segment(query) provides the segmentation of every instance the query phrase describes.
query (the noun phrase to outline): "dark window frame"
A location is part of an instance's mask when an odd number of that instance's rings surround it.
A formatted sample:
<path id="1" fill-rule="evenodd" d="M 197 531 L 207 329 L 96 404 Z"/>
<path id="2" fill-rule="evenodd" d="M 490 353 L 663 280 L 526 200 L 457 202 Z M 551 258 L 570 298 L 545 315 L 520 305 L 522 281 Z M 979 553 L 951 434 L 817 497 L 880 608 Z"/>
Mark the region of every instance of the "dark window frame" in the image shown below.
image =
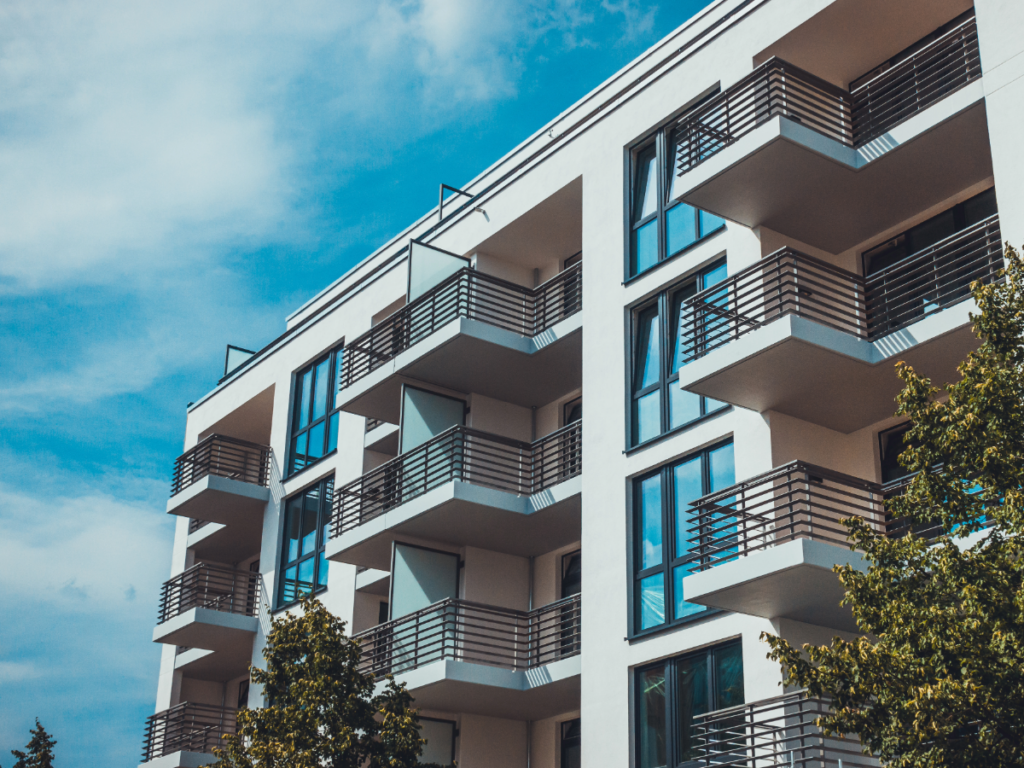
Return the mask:
<path id="1" fill-rule="evenodd" d="M 570 720 L 559 722 L 559 768 L 566 768 L 566 752 L 568 748 L 575 747 L 581 747 L 581 733 L 578 735 L 566 735 L 572 733 L 574 726 L 577 730 L 581 728 L 581 718 L 577 717 Z"/>
<path id="2" fill-rule="evenodd" d="M 726 222 L 719 217 L 714 217 L 705 227 L 705 216 L 712 216 L 679 200 L 668 200 L 671 187 L 671 172 L 673 161 L 671 136 L 672 124 L 661 127 L 632 147 L 627 155 L 626 223 L 625 270 L 624 282 L 628 283 L 650 272 L 659 266 L 677 257 L 726 228 Z M 670 213 L 679 205 L 688 206 L 693 214 L 693 225 L 694 239 L 669 253 L 668 234 L 668 221 Z M 640 217 L 635 216 L 639 198 L 639 180 L 653 148 L 657 178 L 655 187 L 657 200 L 654 212 Z M 644 269 L 639 269 L 637 248 L 637 232 L 656 219 L 657 237 L 656 260 Z"/>
<path id="3" fill-rule="evenodd" d="M 629 308 L 628 363 L 628 390 L 626 445 L 627 452 L 642 447 L 672 433 L 686 429 L 707 417 L 730 407 L 726 402 L 716 407 L 709 407 L 709 398 L 699 395 L 698 417 L 675 426 L 671 425 L 671 402 L 672 386 L 678 386 L 681 365 L 673 371 L 676 337 L 679 333 L 680 296 L 692 295 L 707 287 L 704 282 L 707 275 L 727 264 L 727 258 L 722 256 L 681 280 L 672 284 L 655 295 Z M 638 389 L 640 355 L 647 353 L 640 340 L 642 328 L 641 317 L 653 309 L 657 311 L 660 340 L 658 382 Z M 638 401 L 658 389 L 661 393 L 659 407 L 660 429 L 658 433 L 643 440 L 639 439 Z"/>
<path id="4" fill-rule="evenodd" d="M 666 691 L 665 722 L 666 752 L 667 765 L 671 767 L 693 765 L 693 761 L 685 762 L 679 760 L 676 729 L 679 719 L 679 699 L 677 667 L 680 663 L 705 656 L 707 663 L 707 678 L 706 687 L 709 702 L 714 702 L 719 694 L 715 672 L 715 656 L 725 651 L 730 651 L 738 647 L 741 666 L 741 680 L 744 690 L 744 703 L 746 699 L 745 670 L 742 666 L 742 638 L 736 638 L 654 662 L 635 668 L 633 675 L 634 697 L 634 708 L 633 717 L 635 738 L 634 749 L 634 765 L 641 766 L 641 736 L 643 725 L 640 718 L 641 712 L 641 689 L 643 674 L 663 666 Z"/>
<path id="5" fill-rule="evenodd" d="M 442 718 L 419 716 L 419 721 L 428 721 L 452 724 L 452 740 L 451 757 L 450 762 L 446 765 L 451 766 L 455 764 L 457 749 L 456 743 L 460 735 L 460 730 L 458 721 L 446 718 Z"/>
<path id="6" fill-rule="evenodd" d="M 329 573 L 329 562 L 325 557 L 326 544 L 329 537 L 327 529 L 330 524 L 335 480 L 334 474 L 330 474 L 307 486 L 286 498 L 283 502 L 281 518 L 282 522 L 282 533 L 279 551 L 280 555 L 277 571 L 277 583 L 274 590 L 275 596 L 275 612 L 299 604 L 302 594 L 296 593 L 293 599 L 286 599 L 285 594 L 286 581 L 285 574 L 290 568 L 295 567 L 297 572 L 299 565 L 308 560 L 313 560 L 313 594 L 323 593 L 328 588 L 326 577 L 321 584 L 321 564 Z M 317 511 L 316 538 L 313 552 L 305 554 L 301 553 L 301 538 L 298 553 L 295 559 L 288 559 L 289 534 L 289 505 L 296 499 L 303 499 L 315 488 L 319 493 L 319 506 Z"/>
<path id="7" fill-rule="evenodd" d="M 340 367 L 343 360 L 344 344 L 344 339 L 334 347 L 294 373 L 292 377 L 292 386 L 285 476 L 289 479 L 336 453 L 341 409 L 337 403 Z M 313 418 L 317 393 L 315 371 L 325 361 L 328 367 L 327 392 L 324 415 Z M 322 454 L 309 460 L 308 437 L 320 424 L 324 424 Z M 302 381 L 307 372 L 311 378 L 308 418 L 306 425 L 300 426 L 303 389 Z M 304 463 L 297 467 L 297 442 L 302 434 L 306 434 L 307 444 L 306 453 L 302 454 Z M 335 447 L 329 448 L 332 442 Z"/>
<path id="8" fill-rule="evenodd" d="M 676 618 L 673 572 L 675 568 L 686 564 L 689 559 L 689 552 L 677 556 L 674 519 L 674 506 L 675 495 L 673 471 L 676 467 L 700 457 L 702 494 L 708 493 L 711 486 L 710 467 L 710 453 L 736 442 L 730 436 L 670 461 L 630 479 L 627 522 L 627 557 L 629 581 L 628 601 L 628 639 L 633 640 L 705 619 L 721 613 L 721 609 L 707 608 Z M 641 491 L 643 481 L 659 476 L 661 485 L 661 563 L 642 569 L 637 550 L 642 541 L 640 530 L 642 510 Z M 641 630 L 639 618 L 641 580 L 659 574 L 663 577 L 665 622 Z"/>

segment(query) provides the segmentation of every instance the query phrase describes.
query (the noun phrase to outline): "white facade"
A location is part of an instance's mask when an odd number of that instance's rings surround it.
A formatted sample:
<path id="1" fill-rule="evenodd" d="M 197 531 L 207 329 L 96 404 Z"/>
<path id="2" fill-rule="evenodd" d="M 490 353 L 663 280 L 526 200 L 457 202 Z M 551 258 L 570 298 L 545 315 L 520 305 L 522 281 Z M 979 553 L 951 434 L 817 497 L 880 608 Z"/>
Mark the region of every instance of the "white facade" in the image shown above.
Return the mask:
<path id="1" fill-rule="evenodd" d="M 167 510 L 178 517 L 166 612 L 153 637 L 163 646 L 154 728 L 173 730 L 163 712 L 199 704 L 214 734 L 245 694 L 248 663 L 260 664 L 269 613 L 288 608 L 285 560 L 299 563 L 308 543 L 330 561 L 322 601 L 358 634 L 393 620 L 364 641 L 377 667 L 407 681 L 424 717 L 457 723 L 454 757 L 463 768 L 553 768 L 563 763 L 562 725 L 580 718 L 582 762 L 587 767 L 673 764 L 687 756 L 677 736 L 653 733 L 638 674 L 654 663 L 739 640 L 743 699 L 749 705 L 782 695 L 780 668 L 767 660 L 762 631 L 812 643 L 854 630 L 829 568 L 861 559 L 833 539 L 810 488 L 843 488 L 851 505 L 882 521 L 880 433 L 894 426 L 897 359 L 947 380 L 972 343 L 962 275 L 990 279 L 996 268 L 963 261 L 974 210 L 993 185 L 999 208 L 995 241 L 1024 242 L 1024 150 L 1017 134 L 1024 112 L 1024 4 L 1007 0 L 771 0 L 718 0 L 464 187 L 471 195 L 429 213 L 288 317 L 287 331 L 190 407 L 179 479 Z M 691 603 L 708 608 L 675 622 L 669 582 L 646 601 L 654 626 L 642 630 L 640 571 L 649 558 L 672 581 L 672 516 L 697 498 L 670 500 L 681 460 L 732 441 L 732 486 L 794 461 L 809 462 L 799 506 L 775 477 L 746 488 L 763 506 L 723 519 L 709 551 L 692 539 L 682 588 Z M 674 380 L 667 337 L 659 365 L 662 407 L 682 389 L 729 405 L 672 429 L 668 410 L 651 440 L 633 440 L 642 383 L 642 309 L 654 305 L 669 336 L 677 329 L 673 291 L 724 260 L 729 278 L 701 304 L 683 304 L 683 364 Z M 661 209 L 682 200 L 727 222 L 637 275 L 629 274 L 640 159 L 646 141 L 663 127 Z M 326 439 L 334 405 L 337 425 L 318 460 L 293 473 L 302 371 L 340 348 L 322 415 L 312 394 L 309 439 Z M 864 142 L 850 85 L 885 61 L 925 60 L 902 80 L 889 73 L 890 96 L 871 118 L 879 131 Z M 425 288 L 461 265 L 433 249 L 466 258 L 474 277 L 408 305 L 410 240 L 431 265 Z M 207 743 L 187 729 L 150 739 L 153 765 L 190 766 L 211 762 Z M 301 530 L 291 553 L 285 517 L 291 499 L 331 477 L 334 489 L 311 533 Z M 661 468 L 666 518 L 643 528 L 639 482 Z M 906 259 L 878 272 L 863 255 L 909 231 Z M 706 111 L 724 93 L 748 94 L 749 121 Z M 466 402 L 461 432 L 449 400 L 404 398 L 406 390 L 424 390 Z M 565 570 L 581 552 L 583 592 L 571 598 Z M 903 277 L 926 249 L 932 277 L 910 285 Z M 924 241 L 936 215 L 955 223 L 955 233 Z M 782 75 L 742 88 L 774 59 L 783 62 Z M 941 62 L 980 50 L 980 73 L 961 66 Z M 687 138 L 674 129 L 699 113 L 712 115 Z M 957 40 L 918 41 L 951 22 Z M 676 717 L 683 684 L 671 684 L 667 717 Z M 571 405 L 581 398 L 586 407 L 581 429 Z M 795 262 L 776 257 L 784 246 L 799 252 Z M 400 620 L 419 609 L 420 630 Z M 680 174 L 678 150 L 694 152 Z M 744 504 L 737 491 L 718 506 Z M 869 765 L 852 750 L 847 765 Z M 370 328 L 380 332 L 368 354 Z"/>

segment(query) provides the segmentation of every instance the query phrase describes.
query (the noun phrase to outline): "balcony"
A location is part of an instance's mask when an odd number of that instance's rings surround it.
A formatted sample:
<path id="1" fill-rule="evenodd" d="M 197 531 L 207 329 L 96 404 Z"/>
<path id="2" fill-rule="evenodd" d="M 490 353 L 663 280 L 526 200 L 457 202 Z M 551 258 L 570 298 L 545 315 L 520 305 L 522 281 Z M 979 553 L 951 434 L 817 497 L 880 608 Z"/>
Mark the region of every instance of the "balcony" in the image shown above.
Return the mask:
<path id="1" fill-rule="evenodd" d="M 153 638 L 157 642 L 219 652 L 219 665 L 240 668 L 243 674 L 251 659 L 252 641 L 258 628 L 258 614 L 261 595 L 259 573 L 199 563 L 168 581 L 162 587 L 158 621 Z"/>
<path id="2" fill-rule="evenodd" d="M 463 712 L 525 720 L 540 719 L 578 708 L 580 692 L 581 598 L 577 595 L 528 612 L 483 605 L 452 598 L 353 636 L 362 645 L 360 669 L 380 677 L 392 673 L 406 682 L 418 708 Z"/>
<path id="3" fill-rule="evenodd" d="M 215 762 L 212 748 L 222 746 L 222 736 L 236 734 L 236 710 L 218 706 L 190 703 L 183 703 L 148 718 L 145 731 L 142 762 L 154 768 L 195 768 Z"/>
<path id="4" fill-rule="evenodd" d="M 878 768 L 878 760 L 863 753 L 859 739 L 825 735 L 817 723 L 817 719 L 829 712 L 829 701 L 819 698 L 808 698 L 798 692 L 693 717 L 693 730 L 695 743 L 693 761 L 686 764 L 707 768 L 726 766 L 733 768 L 765 768 L 777 766 L 800 768 Z"/>
<path id="5" fill-rule="evenodd" d="M 234 527 L 262 527 L 264 509 L 270 497 L 268 489 L 271 471 L 271 451 L 269 447 L 222 435 L 210 435 L 176 460 L 168 509 L 168 513 L 192 518 L 198 522 L 211 522 Z"/>
<path id="6" fill-rule="evenodd" d="M 902 385 L 894 370 L 895 361 L 904 360 L 937 382 L 958 379 L 957 366 L 977 343 L 967 315 L 974 306 L 969 290 L 971 281 L 995 282 L 1003 265 L 998 215 L 994 215 L 866 279 L 786 247 L 686 301 L 681 316 L 683 359 L 679 382 L 683 389 L 760 412 L 774 410 L 848 434 L 893 414 L 895 397 Z"/>
<path id="7" fill-rule="evenodd" d="M 579 477 L 582 471 L 581 422 L 576 422 L 530 444 L 464 427 L 453 427 L 416 448 L 401 455 L 335 491 L 329 540 L 326 551 L 327 558 L 381 570 L 390 570 L 391 542 L 399 535 L 419 537 L 461 546 L 471 546 L 524 556 L 539 554 L 579 540 L 581 513 Z"/>
<path id="8" fill-rule="evenodd" d="M 850 609 L 838 605 L 845 592 L 831 568 L 839 563 L 864 568 L 862 556 L 850 550 L 842 519 L 859 518 L 880 533 L 888 532 L 882 486 L 802 462 L 793 462 L 693 502 L 688 528 L 692 555 L 691 574 L 684 579 L 684 593 L 690 602 L 766 618 L 786 618 L 841 629 L 856 630 Z"/>
<path id="9" fill-rule="evenodd" d="M 568 268 L 534 290 L 465 267 L 346 346 L 338 402 L 348 411 L 394 424 L 399 422 L 400 375 L 461 392 L 473 392 L 527 407 L 546 403 L 579 386 L 581 371 L 580 311 L 582 307 L 582 263 Z"/>
<path id="10" fill-rule="evenodd" d="M 680 119 L 673 132 L 676 169 L 671 196 L 748 227 L 766 227 L 832 253 L 839 253 L 992 176 L 976 24 L 972 15 L 880 74 L 846 91 L 780 59 L 770 58 L 747 77 Z"/>

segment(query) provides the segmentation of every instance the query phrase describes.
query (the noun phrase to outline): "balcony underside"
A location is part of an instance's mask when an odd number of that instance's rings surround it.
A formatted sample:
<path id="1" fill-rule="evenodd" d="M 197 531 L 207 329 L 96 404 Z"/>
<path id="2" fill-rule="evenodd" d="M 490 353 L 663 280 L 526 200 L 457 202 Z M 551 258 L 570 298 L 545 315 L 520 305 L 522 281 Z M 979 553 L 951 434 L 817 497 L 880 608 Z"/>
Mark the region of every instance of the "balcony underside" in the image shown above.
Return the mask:
<path id="1" fill-rule="evenodd" d="M 867 566 L 861 555 L 844 547 L 801 538 L 743 557 L 684 578 L 683 587 L 687 601 L 711 607 L 770 619 L 785 618 L 846 631 L 857 631 L 850 608 L 838 605 L 845 592 L 831 568 L 837 564 L 849 564 L 866 572 Z"/>
<path id="2" fill-rule="evenodd" d="M 834 254 L 845 251 L 992 176 L 982 78 L 977 80 L 900 124 L 885 135 L 856 150 L 784 117 L 775 117 L 684 175 L 680 180 L 686 191 L 679 196 L 687 203 L 752 228 L 763 226 Z"/>
<path id="3" fill-rule="evenodd" d="M 214 755 L 205 753 L 183 752 L 177 752 L 140 764 L 145 768 L 196 768 L 214 763 L 217 759 Z"/>
<path id="4" fill-rule="evenodd" d="M 263 513 L 270 496 L 268 488 L 213 474 L 206 476 L 191 484 L 168 501 L 167 510 L 170 514 L 208 521 L 232 527 L 255 526 L 257 532 L 262 529 Z"/>
<path id="5" fill-rule="evenodd" d="M 894 415 L 896 396 L 903 386 L 894 370 L 896 361 L 905 361 L 939 385 L 959 379 L 956 367 L 978 343 L 967 314 L 977 309 L 972 299 L 935 314 L 872 343 L 796 315 L 787 315 L 733 341 L 682 367 L 679 384 L 686 390 L 759 412 L 776 411 L 847 434 Z"/>
<path id="6" fill-rule="evenodd" d="M 581 313 L 577 313 L 534 337 L 525 337 L 483 322 L 464 318 L 456 319 L 339 393 L 337 398 L 346 411 L 396 424 L 399 420 L 400 392 L 403 377 L 460 392 L 472 392 L 526 407 L 545 404 L 580 386 L 582 356 Z"/>
<path id="7" fill-rule="evenodd" d="M 392 541 L 401 537 L 412 537 L 460 546 L 470 546 L 522 556 L 534 556 L 579 540 L 581 521 L 581 478 L 575 477 L 533 496 L 521 496 L 456 480 L 438 487 L 419 497 L 332 539 L 327 543 L 326 554 L 329 559 L 382 570 L 390 570 Z"/>
<path id="8" fill-rule="evenodd" d="M 396 680 L 407 683 L 417 708 L 456 713 L 468 713 L 519 720 L 537 720 L 580 709 L 580 655 L 527 670 L 515 670 L 446 659 L 406 672 L 396 673 Z"/>
<path id="9" fill-rule="evenodd" d="M 247 646 L 251 653 L 253 639 L 258 628 L 258 619 L 254 617 L 203 608 L 193 608 L 160 624 L 154 629 L 153 638 L 154 642 L 218 651 L 230 651 Z"/>
<path id="10" fill-rule="evenodd" d="M 199 648 L 192 648 L 177 655 L 175 661 L 175 671 L 179 671 L 186 677 L 194 679 L 217 682 L 224 682 L 238 678 L 246 674 L 252 661 L 252 643 L 241 642 L 228 649 L 216 651 Z"/>
<path id="11" fill-rule="evenodd" d="M 228 526 L 213 523 L 203 526 L 188 536 L 188 548 L 192 550 L 197 561 L 209 561 L 223 563 L 234 563 L 242 561 L 259 554 L 260 550 L 262 530 L 262 515 L 249 516 L 254 522 L 258 520 L 259 524 L 252 524 Z"/>

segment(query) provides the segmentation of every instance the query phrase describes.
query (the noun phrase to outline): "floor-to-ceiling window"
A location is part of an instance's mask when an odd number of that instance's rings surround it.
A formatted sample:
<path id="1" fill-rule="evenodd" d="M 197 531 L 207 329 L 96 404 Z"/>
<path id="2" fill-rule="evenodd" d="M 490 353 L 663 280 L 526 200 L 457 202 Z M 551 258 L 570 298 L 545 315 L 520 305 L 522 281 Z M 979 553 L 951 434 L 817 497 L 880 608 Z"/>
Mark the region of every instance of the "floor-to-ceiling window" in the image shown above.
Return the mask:
<path id="1" fill-rule="evenodd" d="M 328 528 L 330 521 L 334 482 L 333 476 L 320 481 L 286 500 L 284 519 L 285 528 L 279 577 L 278 606 L 282 607 L 294 603 L 310 591 L 317 592 L 326 588 L 328 581 L 328 563 L 325 557 L 325 548 L 329 533 Z"/>
<path id="2" fill-rule="evenodd" d="M 287 473 L 293 474 L 336 450 L 338 437 L 339 411 L 335 405 L 335 396 L 338 386 L 342 361 L 342 345 L 338 347 L 294 375 L 293 402 Z"/>

